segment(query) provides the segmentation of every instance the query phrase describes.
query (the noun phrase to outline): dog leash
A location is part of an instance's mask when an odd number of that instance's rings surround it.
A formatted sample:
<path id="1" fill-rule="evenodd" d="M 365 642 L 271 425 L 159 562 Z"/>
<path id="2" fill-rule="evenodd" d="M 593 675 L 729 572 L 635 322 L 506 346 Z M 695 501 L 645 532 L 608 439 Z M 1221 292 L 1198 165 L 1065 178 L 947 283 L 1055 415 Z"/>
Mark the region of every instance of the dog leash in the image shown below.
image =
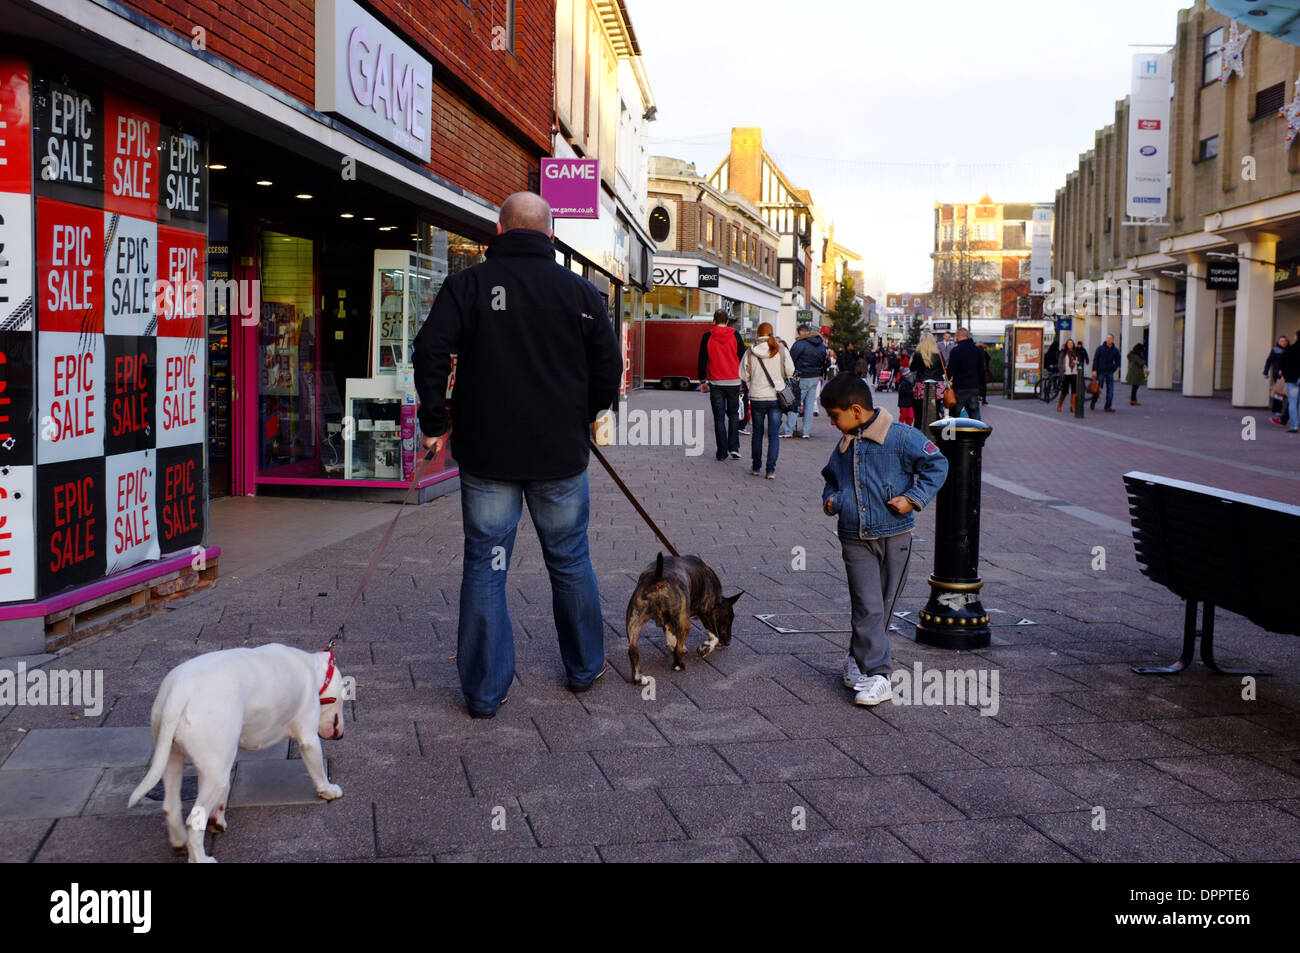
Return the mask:
<path id="1" fill-rule="evenodd" d="M 351 600 L 345 610 L 344 616 L 336 635 L 329 643 L 328 647 L 331 653 L 331 667 L 333 660 L 333 648 L 336 642 L 345 640 L 345 628 L 352 611 L 374 572 L 380 559 L 393 536 L 397 523 L 410 499 L 411 494 L 422 476 L 421 465 L 434 461 L 435 452 L 431 450 L 416 465 L 413 477 L 404 497 L 369 563 Z"/>
<path id="2" fill-rule="evenodd" d="M 676 557 L 680 555 L 634 495 L 618 475 L 593 441 L 589 445 L 592 451 L 616 484 L 657 537 L 667 549 L 672 556 Z"/>

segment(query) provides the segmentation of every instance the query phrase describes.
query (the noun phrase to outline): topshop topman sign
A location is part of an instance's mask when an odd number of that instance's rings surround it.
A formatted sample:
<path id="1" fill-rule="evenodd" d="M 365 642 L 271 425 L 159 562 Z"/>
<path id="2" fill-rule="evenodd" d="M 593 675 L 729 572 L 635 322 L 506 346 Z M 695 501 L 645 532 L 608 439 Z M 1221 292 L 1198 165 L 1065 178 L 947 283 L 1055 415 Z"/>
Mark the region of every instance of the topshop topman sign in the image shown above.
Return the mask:
<path id="1" fill-rule="evenodd" d="M 426 163 L 431 157 L 430 117 L 432 104 L 432 64 L 353 0 L 317 0 L 315 11 L 315 94 L 317 110 L 339 115 Z"/>

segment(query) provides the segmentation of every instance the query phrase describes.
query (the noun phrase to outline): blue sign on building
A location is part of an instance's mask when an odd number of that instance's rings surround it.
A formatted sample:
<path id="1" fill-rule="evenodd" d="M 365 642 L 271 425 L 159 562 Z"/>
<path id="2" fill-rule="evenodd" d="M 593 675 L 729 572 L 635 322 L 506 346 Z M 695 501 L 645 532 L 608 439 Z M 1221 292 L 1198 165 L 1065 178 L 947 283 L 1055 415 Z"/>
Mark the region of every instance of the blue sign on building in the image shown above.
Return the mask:
<path id="1" fill-rule="evenodd" d="M 1057 318 L 1055 323 L 1057 331 L 1072 331 L 1073 318 Z"/>

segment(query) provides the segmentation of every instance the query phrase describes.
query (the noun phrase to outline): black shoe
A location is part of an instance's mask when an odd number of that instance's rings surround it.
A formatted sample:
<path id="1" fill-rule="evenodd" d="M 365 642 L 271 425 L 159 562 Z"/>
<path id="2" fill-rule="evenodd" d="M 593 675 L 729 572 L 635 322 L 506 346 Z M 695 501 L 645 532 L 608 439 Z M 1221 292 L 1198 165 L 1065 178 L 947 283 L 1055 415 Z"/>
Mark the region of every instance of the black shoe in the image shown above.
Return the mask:
<path id="1" fill-rule="evenodd" d="M 607 669 L 607 663 L 604 663 L 599 673 L 586 684 L 581 686 L 570 683 L 568 687 L 571 692 L 575 694 L 580 694 L 589 691 L 594 685 L 605 673 Z"/>
<path id="2" fill-rule="evenodd" d="M 469 714 L 472 719 L 490 719 L 494 718 L 497 712 L 508 700 L 508 695 L 501 703 L 496 710 L 490 712 L 468 708 Z"/>

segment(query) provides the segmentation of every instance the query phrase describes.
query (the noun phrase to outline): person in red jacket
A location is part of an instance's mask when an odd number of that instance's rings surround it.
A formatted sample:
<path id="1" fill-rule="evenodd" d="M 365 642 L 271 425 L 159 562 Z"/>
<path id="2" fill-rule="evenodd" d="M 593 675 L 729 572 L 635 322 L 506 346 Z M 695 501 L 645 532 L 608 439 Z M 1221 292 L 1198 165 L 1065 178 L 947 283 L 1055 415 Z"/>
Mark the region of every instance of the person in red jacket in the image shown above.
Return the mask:
<path id="1" fill-rule="evenodd" d="M 725 309 L 718 309 L 714 315 L 714 327 L 702 337 L 699 354 L 698 376 L 701 381 L 701 390 L 709 393 L 714 418 L 717 460 L 740 459 L 738 415 L 741 385 L 739 364 L 746 348 L 740 336 L 730 325 L 732 317 Z"/>

